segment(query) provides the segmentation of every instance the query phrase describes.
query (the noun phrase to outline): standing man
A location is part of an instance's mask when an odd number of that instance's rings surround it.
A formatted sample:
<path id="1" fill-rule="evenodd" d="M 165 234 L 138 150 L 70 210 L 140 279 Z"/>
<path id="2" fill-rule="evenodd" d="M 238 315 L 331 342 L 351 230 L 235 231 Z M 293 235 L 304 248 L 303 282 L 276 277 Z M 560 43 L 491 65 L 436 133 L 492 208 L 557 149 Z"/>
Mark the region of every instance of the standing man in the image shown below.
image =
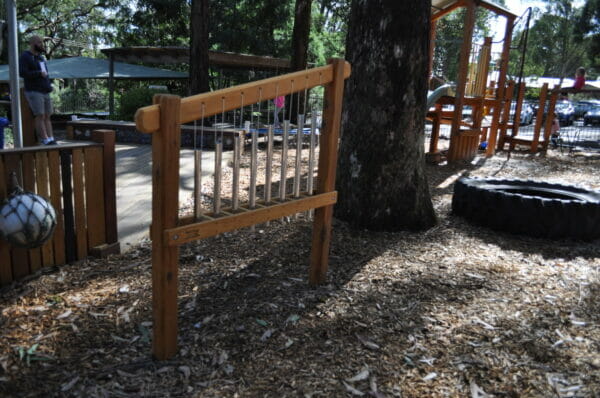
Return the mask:
<path id="1" fill-rule="evenodd" d="M 24 79 L 25 91 L 25 96 L 34 116 L 35 126 L 42 144 L 47 145 L 56 145 L 54 138 L 50 117 L 53 111 L 49 93 L 53 90 L 48 76 L 48 72 L 45 58 L 41 55 L 44 51 L 43 43 L 41 37 L 34 35 L 29 40 L 30 49 L 23 52 L 20 58 L 19 63 L 20 75 Z"/>

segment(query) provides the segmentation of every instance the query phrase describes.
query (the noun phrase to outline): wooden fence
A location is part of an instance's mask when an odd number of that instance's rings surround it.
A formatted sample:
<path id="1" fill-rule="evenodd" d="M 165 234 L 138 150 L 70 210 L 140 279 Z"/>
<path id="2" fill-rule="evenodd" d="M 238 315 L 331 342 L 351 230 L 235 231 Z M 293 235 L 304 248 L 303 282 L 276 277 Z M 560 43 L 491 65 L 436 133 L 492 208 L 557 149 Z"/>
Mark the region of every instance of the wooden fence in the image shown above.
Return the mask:
<path id="1" fill-rule="evenodd" d="M 0 203 L 8 196 L 7 184 L 11 172 L 16 172 L 20 183 L 24 189 L 49 199 L 57 213 L 57 225 L 53 237 L 40 248 L 30 249 L 17 248 L 0 239 L 0 285 L 6 285 L 13 281 L 34 273 L 43 267 L 66 264 L 84 259 L 90 254 L 101 255 L 120 251 L 117 234 L 115 180 L 115 132 L 106 130 L 93 131 L 91 138 L 93 142 L 63 144 L 55 146 L 37 146 L 20 149 L 0 150 Z"/>

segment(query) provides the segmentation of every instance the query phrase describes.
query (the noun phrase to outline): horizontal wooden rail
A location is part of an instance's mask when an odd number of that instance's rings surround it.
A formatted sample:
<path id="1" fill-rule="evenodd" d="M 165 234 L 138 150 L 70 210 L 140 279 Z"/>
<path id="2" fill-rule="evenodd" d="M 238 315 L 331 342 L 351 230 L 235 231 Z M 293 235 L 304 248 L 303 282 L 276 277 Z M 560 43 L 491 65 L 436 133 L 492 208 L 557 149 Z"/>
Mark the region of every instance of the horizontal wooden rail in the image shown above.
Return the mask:
<path id="1" fill-rule="evenodd" d="M 182 98 L 180 112 L 180 120 L 181 124 L 253 104 L 257 102 L 267 100 L 333 82 L 333 65 L 328 65 L 321 67 L 292 73 L 282 76 L 270 78 L 229 88 Z M 138 131 L 146 133 L 156 132 L 160 127 L 160 105 L 156 104 L 138 109 L 135 115 L 135 120 Z M 344 68 L 344 79 L 350 75 L 350 64 L 346 62 Z"/>
<path id="2" fill-rule="evenodd" d="M 326 193 L 264 207 L 246 212 L 223 217 L 168 229 L 164 231 L 164 238 L 169 246 L 178 246 L 193 241 L 213 236 L 222 233 L 277 219 L 286 216 L 306 211 L 310 209 L 323 207 L 335 204 L 337 200 L 337 191 Z"/>
<path id="3" fill-rule="evenodd" d="M 80 149 L 92 147 L 102 147 L 102 143 L 86 142 L 80 143 L 69 143 L 52 146 L 45 145 L 25 147 L 24 148 L 6 149 L 0 150 L 0 154 L 11 154 L 18 155 L 28 153 L 44 152 L 48 152 L 68 149 L 71 150 L 76 149 Z"/>

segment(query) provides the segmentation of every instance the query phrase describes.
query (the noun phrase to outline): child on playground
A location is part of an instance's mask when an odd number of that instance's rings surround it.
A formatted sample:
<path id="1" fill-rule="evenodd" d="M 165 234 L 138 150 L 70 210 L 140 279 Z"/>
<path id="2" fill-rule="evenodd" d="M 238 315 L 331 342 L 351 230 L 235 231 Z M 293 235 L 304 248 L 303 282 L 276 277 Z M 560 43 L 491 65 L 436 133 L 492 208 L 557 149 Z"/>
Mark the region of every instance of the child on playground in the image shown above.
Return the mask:
<path id="1" fill-rule="evenodd" d="M 277 96 L 273 101 L 275 106 L 274 113 L 274 118 L 273 122 L 276 127 L 280 125 L 279 118 L 279 112 L 284 108 L 285 104 L 285 97 L 283 96 Z"/>
<path id="2" fill-rule="evenodd" d="M 585 84 L 585 72 L 586 74 L 585 68 L 581 67 L 579 67 L 576 72 L 574 85 L 573 88 L 574 89 L 578 91 L 584 88 Z"/>

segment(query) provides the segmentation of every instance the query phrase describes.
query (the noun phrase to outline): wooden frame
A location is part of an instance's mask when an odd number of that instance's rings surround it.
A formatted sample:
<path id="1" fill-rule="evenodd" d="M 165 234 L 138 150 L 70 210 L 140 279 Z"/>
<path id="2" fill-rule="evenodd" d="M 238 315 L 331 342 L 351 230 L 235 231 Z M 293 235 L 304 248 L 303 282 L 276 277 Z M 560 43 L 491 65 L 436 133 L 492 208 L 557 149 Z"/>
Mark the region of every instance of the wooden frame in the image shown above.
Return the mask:
<path id="1" fill-rule="evenodd" d="M 0 239 L 0 287 L 18 279 L 34 273 L 43 267 L 61 265 L 85 259 L 89 254 L 101 256 L 119 252 L 120 248 L 117 232 L 114 131 L 92 131 L 92 139 L 96 142 L 65 143 L 58 146 L 32 146 L 24 148 L 0 150 L 0 203 L 8 195 L 7 184 L 11 172 L 15 172 L 24 189 L 47 198 L 56 210 L 57 226 L 51 239 L 41 247 L 27 250 L 15 247 Z"/>
<path id="2" fill-rule="evenodd" d="M 153 172 L 152 225 L 151 231 L 152 249 L 153 312 L 153 355 L 162 360 L 172 357 L 177 351 L 177 300 L 179 255 L 178 248 L 180 244 L 315 208 L 309 278 L 311 285 L 323 282 L 328 266 L 329 245 L 331 237 L 333 206 L 338 195 L 334 190 L 344 81 L 350 74 L 350 65 L 342 59 L 333 59 L 327 66 L 306 70 L 199 95 L 183 98 L 171 95 L 155 95 L 154 105 L 138 109 L 134 118 L 139 131 L 153 134 L 152 144 Z M 321 85 L 325 86 L 323 128 L 320 138 L 320 151 L 318 171 L 318 185 L 314 196 L 292 198 L 288 201 L 267 203 L 255 208 L 238 209 L 241 213 L 233 214 L 221 210 L 219 218 L 204 217 L 203 221 L 190 223 L 178 217 L 179 167 L 179 153 L 181 124 L 239 108 L 243 105 L 271 99 Z"/>

